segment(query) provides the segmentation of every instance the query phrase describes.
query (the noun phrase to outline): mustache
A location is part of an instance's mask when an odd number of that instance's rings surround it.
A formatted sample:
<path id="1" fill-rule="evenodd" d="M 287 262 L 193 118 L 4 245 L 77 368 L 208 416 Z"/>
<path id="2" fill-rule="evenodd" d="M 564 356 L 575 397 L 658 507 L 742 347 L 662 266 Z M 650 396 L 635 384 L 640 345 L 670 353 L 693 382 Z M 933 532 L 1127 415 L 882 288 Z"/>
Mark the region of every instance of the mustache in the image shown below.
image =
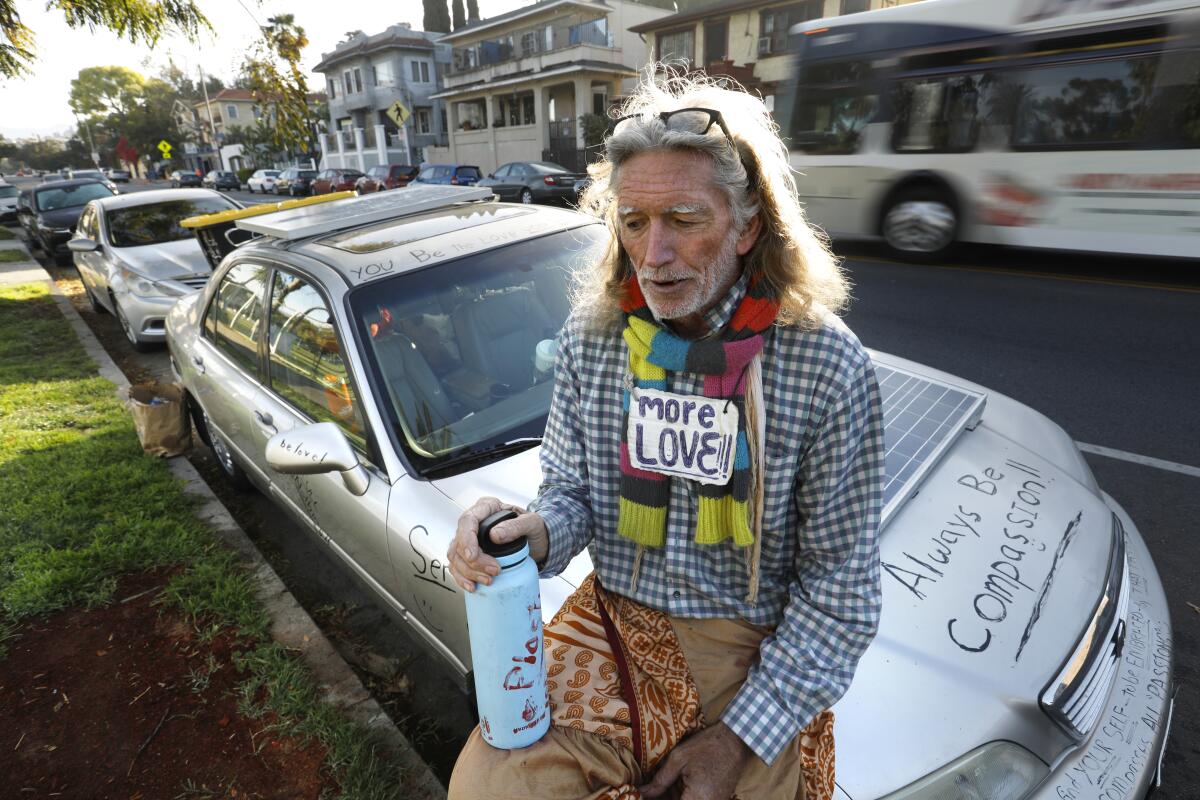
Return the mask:
<path id="1" fill-rule="evenodd" d="M 686 274 L 675 274 L 663 273 L 661 274 L 643 270 L 638 277 L 655 282 L 668 282 L 688 279 L 690 276 Z"/>

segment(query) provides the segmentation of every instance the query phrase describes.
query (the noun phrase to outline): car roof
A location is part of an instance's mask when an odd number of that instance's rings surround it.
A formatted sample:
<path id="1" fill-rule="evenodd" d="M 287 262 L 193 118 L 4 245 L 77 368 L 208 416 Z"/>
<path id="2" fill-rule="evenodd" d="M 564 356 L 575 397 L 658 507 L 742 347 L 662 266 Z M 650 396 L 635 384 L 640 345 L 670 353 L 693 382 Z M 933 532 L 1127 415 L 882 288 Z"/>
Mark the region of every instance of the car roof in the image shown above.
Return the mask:
<path id="1" fill-rule="evenodd" d="M 40 184 L 31 188 L 35 190 L 39 190 L 44 186 L 52 186 L 56 189 L 73 186 L 96 183 L 104 185 L 105 181 L 94 178 L 80 178 L 76 179 L 68 179 L 52 181 L 45 184 Z"/>
<path id="2" fill-rule="evenodd" d="M 323 263 L 338 273 L 350 287 L 367 283 L 379 277 L 390 276 L 503 246 L 597 223 L 597 218 L 575 211 L 548 206 L 480 201 L 453 204 L 426 211 L 289 241 L 268 236 L 257 238 L 238 248 L 236 252 L 287 262 L 286 253 L 298 253 Z M 350 203 L 382 196 L 369 194 L 336 202 Z M 383 196 L 409 191 L 401 188 Z"/>
<path id="3" fill-rule="evenodd" d="M 95 200 L 98 205 L 107 211 L 174 200 L 208 198 L 219 197 L 224 198 L 226 196 L 210 189 L 198 188 L 160 189 L 116 195 Z"/>

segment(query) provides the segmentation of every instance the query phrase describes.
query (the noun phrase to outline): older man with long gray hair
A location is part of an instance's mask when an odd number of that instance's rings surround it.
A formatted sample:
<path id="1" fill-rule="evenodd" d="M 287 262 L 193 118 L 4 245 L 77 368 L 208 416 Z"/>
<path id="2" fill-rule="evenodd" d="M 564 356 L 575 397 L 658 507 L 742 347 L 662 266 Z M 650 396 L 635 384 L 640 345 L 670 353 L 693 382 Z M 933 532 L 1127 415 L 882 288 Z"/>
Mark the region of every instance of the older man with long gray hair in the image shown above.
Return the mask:
<path id="1" fill-rule="evenodd" d="M 580 280 L 571 315 L 561 333 L 553 398 L 541 455 L 544 482 L 530 509 L 492 530 L 497 543 L 525 536 L 544 577 L 556 574 L 587 546 L 596 569 L 544 629 L 553 726 L 541 742 L 516 752 L 492 749 L 475 730 L 461 754 L 450 783 L 451 798 L 654 798 L 680 790 L 687 800 L 830 798 L 833 790 L 833 705 L 848 687 L 860 657 L 876 633 L 880 607 L 877 531 L 882 496 L 883 432 L 878 389 L 868 354 L 836 315 L 848 296 L 847 284 L 826 247 L 804 220 L 785 146 L 761 100 L 711 80 L 647 74 L 612 127 L 582 206 L 604 220 L 613 235 L 606 253 Z M 462 515 L 449 555 L 453 577 L 468 592 L 500 571 L 475 543 L 479 521 L 509 505 L 485 497 Z"/>

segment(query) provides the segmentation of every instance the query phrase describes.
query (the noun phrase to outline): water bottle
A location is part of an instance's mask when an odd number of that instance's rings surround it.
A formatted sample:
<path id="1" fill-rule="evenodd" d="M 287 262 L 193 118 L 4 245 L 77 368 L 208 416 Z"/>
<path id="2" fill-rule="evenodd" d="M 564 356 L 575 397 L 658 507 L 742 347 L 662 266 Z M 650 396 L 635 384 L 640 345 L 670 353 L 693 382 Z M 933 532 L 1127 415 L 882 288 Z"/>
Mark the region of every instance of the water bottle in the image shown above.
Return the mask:
<path id="1" fill-rule="evenodd" d="M 549 728 L 550 720 L 543 649 L 542 617 L 537 568 L 530 557 L 526 537 L 502 544 L 492 543 L 490 532 L 497 523 L 516 518 L 517 514 L 509 510 L 490 515 L 479 525 L 478 542 L 481 550 L 498 560 L 501 570 L 488 586 L 478 582 L 474 592 L 465 594 L 466 608 L 481 736 L 487 743 L 499 749 L 511 750 L 528 746 L 539 740 Z"/>

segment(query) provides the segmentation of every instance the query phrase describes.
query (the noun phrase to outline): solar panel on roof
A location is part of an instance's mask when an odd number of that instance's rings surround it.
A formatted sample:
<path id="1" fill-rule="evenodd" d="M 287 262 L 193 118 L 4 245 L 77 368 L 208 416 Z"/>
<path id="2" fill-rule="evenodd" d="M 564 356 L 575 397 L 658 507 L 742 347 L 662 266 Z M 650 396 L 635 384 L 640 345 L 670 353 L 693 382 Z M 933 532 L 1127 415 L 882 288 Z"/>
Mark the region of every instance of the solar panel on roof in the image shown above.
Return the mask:
<path id="1" fill-rule="evenodd" d="M 489 199 L 493 194 L 492 189 L 484 187 L 462 187 L 443 185 L 422 184 L 389 191 L 359 196 L 324 205 L 293 209 L 237 221 L 239 228 L 281 239 L 292 240 L 354 227 L 403 215 L 412 214 L 462 202 Z"/>
<path id="2" fill-rule="evenodd" d="M 986 399 L 986 395 L 902 370 L 876 363 L 875 369 L 880 388 L 884 416 L 886 461 L 885 471 L 884 504 L 881 527 L 908 497 L 912 495 L 922 479 L 963 430 L 974 426 L 981 419 Z"/>

